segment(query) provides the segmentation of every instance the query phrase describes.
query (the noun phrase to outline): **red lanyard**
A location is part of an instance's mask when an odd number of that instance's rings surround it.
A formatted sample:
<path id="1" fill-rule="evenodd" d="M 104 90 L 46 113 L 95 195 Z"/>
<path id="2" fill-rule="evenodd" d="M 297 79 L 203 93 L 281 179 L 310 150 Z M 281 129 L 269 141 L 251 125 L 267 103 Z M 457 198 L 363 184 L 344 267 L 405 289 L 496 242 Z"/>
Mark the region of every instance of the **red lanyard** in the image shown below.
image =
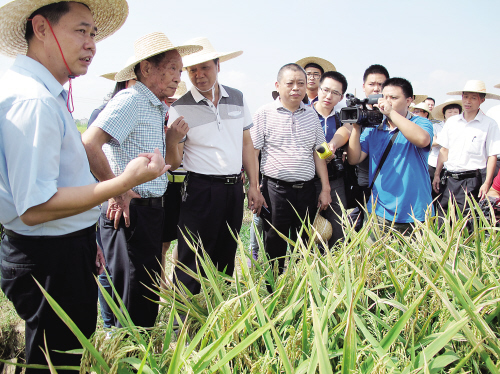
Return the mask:
<path id="1" fill-rule="evenodd" d="M 47 22 L 57 44 L 61 54 L 64 63 L 69 73 L 68 77 L 69 79 L 69 86 L 67 102 L 67 108 L 70 113 L 73 113 L 74 109 L 74 106 L 72 94 L 72 79 L 76 78 L 75 77 L 72 73 L 65 59 L 61 48 L 57 38 L 48 19 L 46 19 Z M 32 21 L 32 19 L 28 19 L 27 21 Z M 71 102 L 71 109 L 70 106 L 70 100 Z"/>

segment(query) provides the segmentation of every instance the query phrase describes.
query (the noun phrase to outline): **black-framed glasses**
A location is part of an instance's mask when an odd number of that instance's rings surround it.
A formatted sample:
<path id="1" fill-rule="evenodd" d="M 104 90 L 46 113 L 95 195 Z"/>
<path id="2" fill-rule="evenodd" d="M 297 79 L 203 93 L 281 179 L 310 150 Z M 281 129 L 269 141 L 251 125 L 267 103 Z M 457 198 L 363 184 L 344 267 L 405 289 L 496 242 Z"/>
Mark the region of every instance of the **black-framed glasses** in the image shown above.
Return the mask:
<path id="1" fill-rule="evenodd" d="M 326 95 L 332 94 L 332 96 L 334 96 L 341 97 L 342 95 L 341 93 L 335 90 L 331 90 L 327 88 L 320 87 L 320 88 L 325 94 Z"/>
<path id="2" fill-rule="evenodd" d="M 321 74 L 317 72 L 306 72 L 307 77 L 310 78 L 319 79 L 321 76 Z"/>

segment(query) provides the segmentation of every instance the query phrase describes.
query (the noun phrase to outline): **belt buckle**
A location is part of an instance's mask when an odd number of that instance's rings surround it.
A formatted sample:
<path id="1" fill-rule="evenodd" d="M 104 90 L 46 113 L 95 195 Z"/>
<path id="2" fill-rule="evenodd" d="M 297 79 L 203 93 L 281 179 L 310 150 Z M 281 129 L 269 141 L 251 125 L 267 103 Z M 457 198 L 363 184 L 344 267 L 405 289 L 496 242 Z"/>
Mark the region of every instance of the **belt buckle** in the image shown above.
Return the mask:
<path id="1" fill-rule="evenodd" d="M 451 177 L 457 180 L 459 179 L 459 175 L 456 173 L 451 173 Z"/>
<path id="2" fill-rule="evenodd" d="M 225 184 L 233 184 L 237 183 L 235 181 L 236 177 L 232 176 L 234 177 L 226 176 L 225 179 Z"/>
<path id="3" fill-rule="evenodd" d="M 292 188 L 296 189 L 300 189 L 303 188 L 304 184 L 305 183 L 297 183 L 299 184 L 294 184 L 293 183 Z"/>

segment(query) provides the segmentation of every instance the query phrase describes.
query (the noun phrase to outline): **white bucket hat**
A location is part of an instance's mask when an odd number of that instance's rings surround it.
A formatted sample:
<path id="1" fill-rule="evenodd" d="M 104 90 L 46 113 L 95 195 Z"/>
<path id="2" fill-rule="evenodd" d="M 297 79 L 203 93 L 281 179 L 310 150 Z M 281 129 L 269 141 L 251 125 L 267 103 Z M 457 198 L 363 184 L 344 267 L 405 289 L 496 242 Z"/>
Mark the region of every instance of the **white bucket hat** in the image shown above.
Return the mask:
<path id="1" fill-rule="evenodd" d="M 491 94 L 486 92 L 485 82 L 478 80 L 470 80 L 468 81 L 467 81 L 463 89 L 459 91 L 456 91 L 448 92 L 447 95 L 461 95 L 465 92 L 481 93 L 486 95 L 485 99 L 493 99 L 500 100 L 500 95 Z"/>
<path id="2" fill-rule="evenodd" d="M 444 116 L 443 109 L 447 106 L 453 104 L 457 104 L 461 106 L 463 109 L 463 105 L 462 100 L 448 99 L 443 103 L 437 106 L 436 105 L 432 111 L 432 117 L 438 120 L 444 121 Z"/>
<path id="3" fill-rule="evenodd" d="M 197 45 L 186 45 L 176 46 L 172 44 L 163 32 L 153 32 L 142 37 L 135 41 L 134 46 L 134 55 L 128 60 L 128 65 L 117 73 L 115 77 L 115 81 L 121 81 L 133 79 L 129 77 L 135 77 L 134 68 L 138 63 L 156 55 L 172 50 L 177 50 L 182 57 L 196 52 L 201 50 L 203 46 Z"/>
<path id="4" fill-rule="evenodd" d="M 203 37 L 199 37 L 190 40 L 185 43 L 188 44 L 193 44 L 200 45 L 204 48 L 198 52 L 183 58 L 184 71 L 188 67 L 203 63 L 218 58 L 221 63 L 229 60 L 239 56 L 243 53 L 243 51 L 223 52 L 217 52 L 207 38 Z"/>
<path id="5" fill-rule="evenodd" d="M 61 0 L 16 0 L 6 4 L 0 8 L 0 53 L 10 57 L 14 57 L 18 54 L 26 54 L 28 46 L 25 37 L 27 21 L 31 14 L 37 10 L 47 5 L 54 3 L 61 2 Z M 122 26 L 128 15 L 128 5 L 126 0 L 73 0 L 88 6 L 91 12 L 98 31 L 94 41 L 98 42 L 116 32 Z"/>
<path id="6" fill-rule="evenodd" d="M 305 69 L 305 66 L 311 63 L 317 64 L 317 65 L 321 66 L 324 72 L 325 73 L 329 71 L 336 71 L 336 69 L 334 65 L 330 62 L 322 58 L 311 56 L 310 57 L 306 57 L 299 60 L 295 63 Z"/>
<path id="7" fill-rule="evenodd" d="M 172 97 L 172 98 L 177 99 L 178 99 L 187 93 L 187 89 L 186 84 L 184 81 L 181 81 L 178 85 L 177 89 Z"/>
<path id="8" fill-rule="evenodd" d="M 426 111 L 429 115 L 428 114 L 428 119 L 432 118 L 431 117 L 431 113 L 432 113 L 427 103 L 424 102 L 426 101 L 423 101 L 416 105 L 411 109 L 415 110 L 416 109 L 420 109 Z"/>

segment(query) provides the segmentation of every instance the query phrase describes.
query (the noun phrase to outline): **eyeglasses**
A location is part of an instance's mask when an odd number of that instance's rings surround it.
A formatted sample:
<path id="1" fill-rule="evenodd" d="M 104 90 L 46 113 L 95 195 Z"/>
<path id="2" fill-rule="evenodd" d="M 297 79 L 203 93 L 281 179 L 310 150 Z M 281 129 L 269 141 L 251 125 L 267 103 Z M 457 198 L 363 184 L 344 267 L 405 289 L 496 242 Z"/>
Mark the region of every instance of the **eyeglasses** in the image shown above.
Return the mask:
<path id="1" fill-rule="evenodd" d="M 307 72 L 306 74 L 308 78 L 310 78 L 319 79 L 321 76 L 321 74 L 316 72 L 312 73 L 314 72 Z"/>
<path id="2" fill-rule="evenodd" d="M 335 90 L 331 90 L 327 88 L 324 88 L 320 87 L 320 88 L 325 94 L 326 95 L 332 94 L 332 96 L 342 97 L 342 94 Z"/>

